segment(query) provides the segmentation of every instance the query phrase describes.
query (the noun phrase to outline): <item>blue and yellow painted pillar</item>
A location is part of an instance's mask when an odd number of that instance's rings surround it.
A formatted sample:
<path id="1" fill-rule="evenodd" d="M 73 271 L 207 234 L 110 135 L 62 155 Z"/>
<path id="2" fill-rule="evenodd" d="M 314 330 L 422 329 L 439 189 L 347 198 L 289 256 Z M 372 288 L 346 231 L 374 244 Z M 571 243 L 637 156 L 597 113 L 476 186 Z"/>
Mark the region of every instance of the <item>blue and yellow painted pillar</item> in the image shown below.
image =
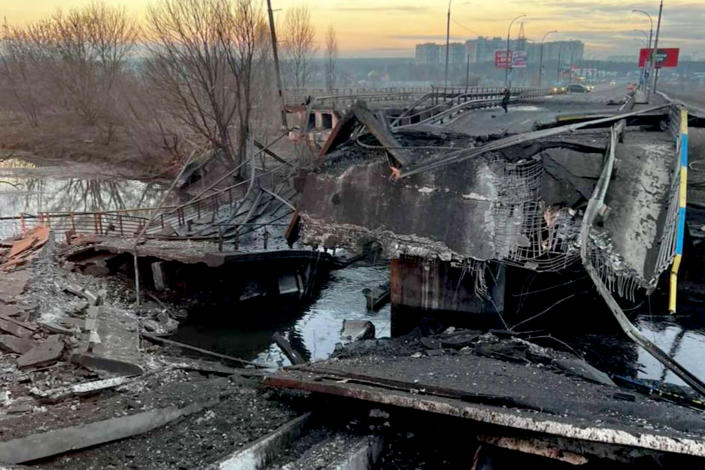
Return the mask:
<path id="1" fill-rule="evenodd" d="M 676 312 L 677 280 L 678 273 L 682 258 L 684 240 L 686 217 L 687 191 L 688 148 L 688 113 L 686 107 L 680 107 L 680 134 L 679 138 L 680 146 L 680 182 L 679 193 L 678 216 L 676 238 L 676 249 L 674 261 L 671 271 L 670 278 L 669 310 L 672 314 Z"/>

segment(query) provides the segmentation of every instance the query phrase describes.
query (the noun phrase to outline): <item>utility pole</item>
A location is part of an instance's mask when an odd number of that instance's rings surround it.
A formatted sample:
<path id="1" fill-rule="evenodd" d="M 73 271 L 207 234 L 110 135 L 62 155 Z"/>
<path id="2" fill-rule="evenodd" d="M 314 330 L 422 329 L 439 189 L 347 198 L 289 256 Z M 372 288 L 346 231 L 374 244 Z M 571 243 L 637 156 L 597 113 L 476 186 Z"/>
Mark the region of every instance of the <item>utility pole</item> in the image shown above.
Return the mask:
<path id="1" fill-rule="evenodd" d="M 550 34 L 551 34 L 559 32 L 557 30 L 553 30 L 546 33 L 544 35 L 541 42 L 540 51 L 540 58 L 538 76 L 538 81 L 537 88 L 541 90 L 542 78 L 543 60 L 544 48 L 544 44 L 546 37 Z"/>
<path id="2" fill-rule="evenodd" d="M 444 87 L 448 87 L 448 80 L 449 58 L 449 46 L 450 24 L 451 6 L 452 0 L 449 0 L 447 15 L 446 41 L 445 56 L 445 66 L 444 83 Z"/>
<path id="3" fill-rule="evenodd" d="M 465 93 L 467 94 L 469 86 L 469 81 L 470 61 L 470 55 L 466 49 L 466 80 Z"/>
<path id="4" fill-rule="evenodd" d="M 647 12 L 642 10 L 634 9 L 631 12 L 644 14 L 649 19 L 650 23 L 650 28 L 649 32 L 648 39 L 647 49 L 650 50 L 652 46 L 653 26 L 653 21 L 651 15 Z M 643 81 L 644 85 L 648 90 L 649 84 L 650 75 L 649 71 L 652 57 L 652 53 L 649 53 L 647 63 L 644 64 L 644 67 L 642 72 L 643 76 Z"/>
<path id="5" fill-rule="evenodd" d="M 509 75 L 512 64 L 512 61 L 509 56 L 510 48 L 510 35 L 512 24 L 517 20 L 527 15 L 523 14 L 512 19 L 509 25 L 507 35 L 506 49 L 505 62 L 506 60 L 505 69 L 505 88 L 509 86 L 508 83 Z"/>
<path id="6" fill-rule="evenodd" d="M 658 46 L 662 16 L 663 4 L 663 0 L 660 1 L 660 2 L 656 33 L 655 37 L 654 46 L 651 51 L 650 64 L 650 69 L 649 80 L 653 75 L 653 87 L 648 90 L 647 97 L 647 103 L 650 103 L 652 93 L 656 92 L 658 73 L 658 69 L 656 69 L 656 73 L 654 73 L 655 63 L 655 59 Z"/>
<path id="7" fill-rule="evenodd" d="M 281 109 L 281 121 L 282 129 L 288 129 L 285 103 L 283 95 L 283 89 L 278 54 L 277 41 L 273 11 L 271 5 L 271 0 L 267 0 L 268 14 L 270 28 L 272 47 L 274 64 L 275 66 L 276 79 Z"/>
<path id="8" fill-rule="evenodd" d="M 562 46 L 559 46 L 559 51 L 557 64 L 557 68 L 556 81 L 559 82 L 561 81 L 560 78 L 561 58 Z"/>

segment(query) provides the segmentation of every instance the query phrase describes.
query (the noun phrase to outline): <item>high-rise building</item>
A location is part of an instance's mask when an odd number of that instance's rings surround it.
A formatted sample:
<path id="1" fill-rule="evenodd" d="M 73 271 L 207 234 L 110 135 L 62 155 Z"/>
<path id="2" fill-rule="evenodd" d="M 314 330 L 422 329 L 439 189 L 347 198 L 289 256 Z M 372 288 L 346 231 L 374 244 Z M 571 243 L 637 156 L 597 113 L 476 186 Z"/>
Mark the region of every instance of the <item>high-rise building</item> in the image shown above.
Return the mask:
<path id="1" fill-rule="evenodd" d="M 454 64 L 465 63 L 466 59 L 466 46 L 462 43 L 449 43 L 449 64 Z M 443 43 L 440 47 L 440 62 L 445 63 L 446 46 Z"/>
<path id="2" fill-rule="evenodd" d="M 428 65 L 432 65 L 441 63 L 441 48 L 438 44 L 430 43 L 416 45 L 415 57 L 415 61 L 417 64 Z"/>
<path id="3" fill-rule="evenodd" d="M 470 59 L 470 63 L 493 62 L 495 51 L 500 50 L 506 50 L 507 46 L 506 38 L 497 37 L 489 38 L 480 36 L 479 38 L 466 41 L 465 47 Z M 577 40 L 570 41 L 554 41 L 544 43 L 543 61 L 557 61 L 560 55 L 562 62 L 567 63 L 571 62 L 571 56 L 573 63 L 582 61 L 584 53 L 584 42 Z M 540 53 L 540 43 L 530 42 L 523 38 L 518 39 L 510 39 L 509 46 L 510 50 L 525 50 L 527 53 L 527 59 L 531 62 L 538 62 Z"/>
<path id="4" fill-rule="evenodd" d="M 584 55 L 584 42 L 577 40 L 572 40 L 568 41 L 553 41 L 544 43 L 543 56 L 543 61 L 556 61 L 560 58 L 562 62 L 567 63 L 571 62 L 571 58 L 573 63 L 581 61 Z M 541 43 L 529 43 L 527 52 L 529 60 L 538 59 L 540 55 Z"/>
<path id="5" fill-rule="evenodd" d="M 472 54 L 470 58 L 471 63 L 492 62 L 494 61 L 495 50 L 506 50 L 507 45 L 506 40 L 500 37 L 489 38 L 481 36 L 479 38 L 466 41 L 465 45 L 467 50 L 474 49 L 474 57 Z M 517 40 L 510 40 L 510 50 L 513 50 L 517 44 Z"/>

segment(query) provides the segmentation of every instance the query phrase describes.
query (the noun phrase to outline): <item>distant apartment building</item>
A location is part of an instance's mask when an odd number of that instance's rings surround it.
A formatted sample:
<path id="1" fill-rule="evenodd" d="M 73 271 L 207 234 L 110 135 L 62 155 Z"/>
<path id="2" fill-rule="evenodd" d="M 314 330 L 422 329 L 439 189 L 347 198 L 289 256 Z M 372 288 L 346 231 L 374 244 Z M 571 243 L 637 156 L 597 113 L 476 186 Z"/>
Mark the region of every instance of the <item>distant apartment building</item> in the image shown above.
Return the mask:
<path id="1" fill-rule="evenodd" d="M 449 64 L 460 64 L 465 63 L 466 59 L 466 46 L 462 43 L 449 43 Z M 445 63 L 446 50 L 446 46 L 444 44 L 440 46 L 440 62 Z"/>
<path id="2" fill-rule="evenodd" d="M 476 39 L 466 41 L 465 48 L 471 63 L 493 62 L 495 51 L 500 50 L 506 50 L 507 46 L 507 40 L 500 37 L 489 38 L 480 36 Z M 583 59 L 584 51 L 584 44 L 582 41 L 575 40 L 571 41 L 560 41 L 544 42 L 543 61 L 556 61 L 560 57 L 562 62 L 576 62 Z M 509 50 L 525 50 L 527 53 L 527 57 L 530 62 L 539 60 L 541 44 L 524 40 L 510 39 L 509 44 Z"/>
<path id="3" fill-rule="evenodd" d="M 437 64 L 441 63 L 441 48 L 438 44 L 430 43 L 416 45 L 415 58 L 415 63 L 422 65 L 430 65 Z"/>
<path id="4" fill-rule="evenodd" d="M 577 40 L 570 40 L 568 41 L 553 41 L 544 43 L 543 58 L 544 62 L 552 61 L 556 61 L 560 58 L 561 62 L 568 63 L 574 63 L 582 60 L 584 55 L 584 42 Z M 527 47 L 527 54 L 530 60 L 535 57 L 537 61 L 540 54 L 541 43 L 529 43 Z"/>

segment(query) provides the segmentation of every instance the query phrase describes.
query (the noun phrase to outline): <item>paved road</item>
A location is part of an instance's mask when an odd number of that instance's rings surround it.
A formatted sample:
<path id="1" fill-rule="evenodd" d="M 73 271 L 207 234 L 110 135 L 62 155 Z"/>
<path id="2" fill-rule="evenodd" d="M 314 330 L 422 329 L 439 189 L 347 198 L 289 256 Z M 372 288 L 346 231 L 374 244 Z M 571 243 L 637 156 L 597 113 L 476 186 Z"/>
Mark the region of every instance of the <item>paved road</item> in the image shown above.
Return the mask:
<path id="1" fill-rule="evenodd" d="M 619 107 L 606 104 L 610 99 L 617 100 L 625 95 L 626 90 L 620 87 L 603 86 L 590 93 L 580 94 L 553 95 L 542 99 L 516 105 L 509 106 L 509 112 L 505 114 L 501 108 L 474 111 L 463 115 L 449 125 L 451 129 L 480 135 L 485 134 L 501 133 L 505 131 L 513 133 L 530 131 L 535 122 L 545 122 L 554 121 L 558 115 L 573 114 L 614 113 Z"/>

